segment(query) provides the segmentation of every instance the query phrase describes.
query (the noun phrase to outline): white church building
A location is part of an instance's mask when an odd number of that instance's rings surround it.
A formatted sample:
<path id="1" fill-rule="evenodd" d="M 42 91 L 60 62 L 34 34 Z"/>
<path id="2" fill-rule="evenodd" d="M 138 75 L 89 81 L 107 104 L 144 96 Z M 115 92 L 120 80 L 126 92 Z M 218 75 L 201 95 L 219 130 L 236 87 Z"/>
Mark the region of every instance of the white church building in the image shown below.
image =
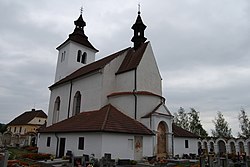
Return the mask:
<path id="1" fill-rule="evenodd" d="M 98 51 L 90 42 L 84 31 L 85 23 L 81 14 L 75 22 L 75 29 L 69 36 L 67 40 L 57 47 L 58 55 L 56 71 L 54 84 L 49 87 L 51 92 L 49 104 L 47 128 L 40 130 L 38 141 L 39 152 L 44 153 L 50 153 L 60 157 L 64 156 L 69 149 L 74 155 L 79 156 L 85 154 L 89 155 L 94 154 L 96 158 L 100 158 L 106 153 L 111 153 L 112 158 L 126 158 L 138 160 L 145 156 L 171 156 L 174 150 L 173 145 L 173 136 L 172 129 L 173 117 L 167 108 L 165 103 L 165 99 L 162 95 L 162 80 L 151 45 L 144 35 L 145 26 L 141 18 L 139 11 L 136 20 L 132 27 L 134 34 L 132 38 L 133 46 L 123 49 L 103 58 L 99 60 L 95 60 L 95 55 Z M 197 151 L 197 145 L 193 150 Z"/>

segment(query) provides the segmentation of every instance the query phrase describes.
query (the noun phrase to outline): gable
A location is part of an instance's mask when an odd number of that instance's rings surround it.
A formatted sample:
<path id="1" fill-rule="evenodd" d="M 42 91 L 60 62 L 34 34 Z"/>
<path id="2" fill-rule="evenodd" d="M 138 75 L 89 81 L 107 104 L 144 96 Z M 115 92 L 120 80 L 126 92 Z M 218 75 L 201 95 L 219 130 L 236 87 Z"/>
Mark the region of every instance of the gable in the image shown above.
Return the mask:
<path id="1" fill-rule="evenodd" d="M 9 123 L 8 122 L 9 127 L 11 125 L 24 125 L 29 124 L 30 121 L 36 117 L 42 118 L 46 119 L 47 117 L 47 115 L 41 110 L 34 110 L 30 111 L 27 111 L 24 113 L 20 115 L 13 120 Z"/>

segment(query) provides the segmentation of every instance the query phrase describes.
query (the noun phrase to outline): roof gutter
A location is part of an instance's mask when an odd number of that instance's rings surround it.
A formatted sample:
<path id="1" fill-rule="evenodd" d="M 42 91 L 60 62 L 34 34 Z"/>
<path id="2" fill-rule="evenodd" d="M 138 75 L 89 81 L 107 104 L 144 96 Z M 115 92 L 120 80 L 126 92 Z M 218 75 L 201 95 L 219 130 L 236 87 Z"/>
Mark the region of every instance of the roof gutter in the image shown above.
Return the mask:
<path id="1" fill-rule="evenodd" d="M 70 84 L 69 96 L 68 107 L 68 113 L 67 118 L 69 118 L 70 110 L 71 99 L 72 93 L 72 84 L 73 86 L 72 81 L 71 79 Z"/>
<path id="2" fill-rule="evenodd" d="M 137 120 L 137 94 L 136 96 L 137 88 L 137 68 L 135 68 L 134 73 L 134 86 L 133 93 L 135 101 L 134 108 L 134 119 Z"/>

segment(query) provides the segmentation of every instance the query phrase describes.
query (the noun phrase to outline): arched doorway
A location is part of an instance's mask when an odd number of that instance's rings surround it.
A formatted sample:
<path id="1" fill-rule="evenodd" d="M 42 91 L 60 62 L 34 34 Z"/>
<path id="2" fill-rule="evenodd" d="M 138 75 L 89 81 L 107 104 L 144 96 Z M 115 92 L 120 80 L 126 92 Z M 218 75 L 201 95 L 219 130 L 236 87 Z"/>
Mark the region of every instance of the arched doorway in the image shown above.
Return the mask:
<path id="1" fill-rule="evenodd" d="M 168 144 L 167 139 L 167 127 L 165 122 L 161 121 L 158 125 L 157 132 L 157 156 L 160 157 L 166 157 L 167 155 L 167 147 L 168 149 L 167 142 Z"/>
<path id="2" fill-rule="evenodd" d="M 230 150 L 232 154 L 236 154 L 236 150 L 235 143 L 234 142 L 230 142 Z"/>
<path id="3" fill-rule="evenodd" d="M 219 140 L 218 143 L 218 147 L 219 153 L 220 155 L 224 155 L 226 152 L 226 146 L 224 141 L 223 140 Z"/>
<path id="4" fill-rule="evenodd" d="M 241 140 L 239 143 L 239 153 L 242 154 L 245 152 L 244 145 L 244 144 Z"/>

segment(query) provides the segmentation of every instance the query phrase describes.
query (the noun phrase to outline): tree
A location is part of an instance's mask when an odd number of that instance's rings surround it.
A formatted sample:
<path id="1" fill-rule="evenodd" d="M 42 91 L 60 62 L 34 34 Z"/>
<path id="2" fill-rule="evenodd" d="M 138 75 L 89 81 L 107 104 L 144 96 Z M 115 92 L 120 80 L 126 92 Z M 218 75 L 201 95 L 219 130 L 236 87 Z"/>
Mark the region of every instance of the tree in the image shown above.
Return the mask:
<path id="1" fill-rule="evenodd" d="M 240 123 L 240 128 L 242 132 L 237 135 L 240 137 L 244 137 L 249 138 L 250 136 L 250 122 L 248 118 L 244 109 L 241 109 L 241 113 L 240 113 L 238 118 Z"/>
<path id="2" fill-rule="evenodd" d="M 213 122 L 215 126 L 215 130 L 213 130 L 211 131 L 213 136 L 216 137 L 232 137 L 231 130 L 231 128 L 229 128 L 229 124 L 228 123 L 224 118 L 223 114 L 219 111 L 217 114 L 217 118 L 216 116 L 215 120 L 211 121 Z"/>
<path id="3" fill-rule="evenodd" d="M 207 130 L 204 130 L 200 121 L 200 119 L 197 111 L 193 108 L 191 108 L 191 112 L 189 114 L 189 130 L 193 133 L 202 137 L 207 137 L 208 135 L 206 131 Z"/>
<path id="4" fill-rule="evenodd" d="M 177 113 L 174 113 L 174 123 L 178 126 L 184 129 L 189 130 L 189 120 L 188 115 L 185 111 L 184 108 L 180 107 L 180 108 Z"/>
<path id="5" fill-rule="evenodd" d="M 0 133 L 2 133 L 3 134 L 6 130 L 7 132 L 7 126 L 5 124 L 1 124 L 0 122 Z"/>

